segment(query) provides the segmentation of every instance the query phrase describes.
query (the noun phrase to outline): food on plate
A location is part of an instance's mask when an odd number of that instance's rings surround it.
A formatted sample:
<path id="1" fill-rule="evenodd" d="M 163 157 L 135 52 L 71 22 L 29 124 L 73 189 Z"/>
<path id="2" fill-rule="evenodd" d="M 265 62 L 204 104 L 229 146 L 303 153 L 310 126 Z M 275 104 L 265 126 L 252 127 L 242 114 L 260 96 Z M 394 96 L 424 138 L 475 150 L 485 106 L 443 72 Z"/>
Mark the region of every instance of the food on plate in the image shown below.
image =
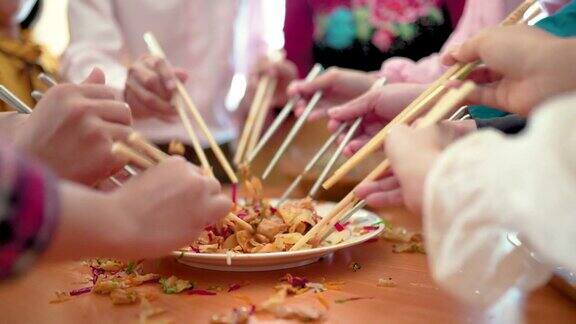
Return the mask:
<path id="1" fill-rule="evenodd" d="M 182 251 L 192 251 L 198 253 L 265 253 L 287 251 L 298 241 L 314 226 L 322 219 L 318 214 L 314 201 L 310 198 L 287 201 L 276 207 L 272 205 L 271 201 L 263 197 L 262 185 L 259 179 L 253 177 L 244 183 L 246 198 L 241 202 L 235 201 L 231 211 L 221 222 L 205 227 L 196 241 L 189 246 L 182 249 Z M 347 240 L 353 236 L 358 236 L 366 233 L 366 227 L 358 228 L 348 222 L 345 226 L 340 225 L 334 232 L 319 244 L 307 244 L 303 249 L 311 248 L 320 245 L 334 245 Z M 379 226 L 375 226 L 373 230 L 377 230 Z M 310 240 L 314 243 L 319 240 Z"/>

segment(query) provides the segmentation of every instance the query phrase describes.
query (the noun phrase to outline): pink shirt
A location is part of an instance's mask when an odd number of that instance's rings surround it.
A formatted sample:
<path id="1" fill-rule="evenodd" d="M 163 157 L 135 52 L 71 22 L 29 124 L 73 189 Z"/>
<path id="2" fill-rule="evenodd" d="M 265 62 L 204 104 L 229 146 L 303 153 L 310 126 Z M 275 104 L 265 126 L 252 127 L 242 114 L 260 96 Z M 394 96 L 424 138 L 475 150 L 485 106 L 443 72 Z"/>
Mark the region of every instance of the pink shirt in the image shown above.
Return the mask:
<path id="1" fill-rule="evenodd" d="M 108 84 L 119 89 L 124 89 L 128 64 L 148 51 L 141 36 L 149 30 L 157 37 L 172 64 L 188 70 L 189 74 L 187 89 L 217 140 L 223 142 L 234 139 L 236 130 L 229 113 L 225 107 L 225 101 L 234 72 L 245 72 L 249 63 L 267 50 L 262 36 L 263 32 L 260 0 L 241 1 L 237 0 L 219 1 L 203 0 L 76 0 L 69 3 L 69 14 L 71 37 L 70 45 L 63 56 L 61 71 L 62 77 L 73 82 L 81 82 L 93 67 L 100 67 L 106 72 Z M 136 120 L 136 127 L 152 140 L 162 142 L 177 139 L 187 142 L 187 136 L 180 123 L 168 124 L 154 119 Z M 244 24 L 236 25 L 241 12 L 245 13 Z M 238 41 L 235 35 L 241 35 L 242 41 Z M 239 57 L 233 53 L 243 53 Z"/>

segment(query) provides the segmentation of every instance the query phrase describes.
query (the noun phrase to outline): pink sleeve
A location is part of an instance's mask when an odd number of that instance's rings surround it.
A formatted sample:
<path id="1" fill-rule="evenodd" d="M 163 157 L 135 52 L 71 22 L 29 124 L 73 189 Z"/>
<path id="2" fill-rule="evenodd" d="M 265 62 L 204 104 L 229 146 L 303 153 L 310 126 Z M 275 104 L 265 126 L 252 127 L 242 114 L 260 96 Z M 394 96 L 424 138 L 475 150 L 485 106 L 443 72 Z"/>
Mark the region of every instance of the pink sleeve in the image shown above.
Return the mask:
<path id="1" fill-rule="evenodd" d="M 416 62 L 406 58 L 395 57 L 384 62 L 381 69 L 382 76 L 386 76 L 390 82 L 428 83 L 432 82 L 440 76 L 447 68 L 441 64 L 440 59 L 443 53 L 455 47 L 485 28 L 498 25 L 507 15 L 511 11 L 523 1 L 520 0 L 469 0 L 466 3 L 462 17 L 456 28 L 443 47 L 440 53 L 433 54 Z"/>

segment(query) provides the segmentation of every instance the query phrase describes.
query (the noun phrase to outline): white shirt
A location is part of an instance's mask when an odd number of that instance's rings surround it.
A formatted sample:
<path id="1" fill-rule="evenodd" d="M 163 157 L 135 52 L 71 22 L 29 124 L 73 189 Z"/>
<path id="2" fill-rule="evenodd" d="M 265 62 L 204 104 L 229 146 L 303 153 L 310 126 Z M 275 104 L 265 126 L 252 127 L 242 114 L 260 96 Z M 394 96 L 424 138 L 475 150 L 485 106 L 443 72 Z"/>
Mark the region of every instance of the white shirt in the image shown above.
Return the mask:
<path id="1" fill-rule="evenodd" d="M 190 75 L 186 87 L 217 140 L 223 142 L 233 139 L 236 131 L 230 115 L 225 106 L 225 101 L 234 72 L 246 72 L 249 63 L 267 50 L 262 34 L 260 0 L 241 1 L 237 0 L 75 0 L 69 2 L 69 14 L 71 38 L 69 47 L 63 55 L 61 73 L 64 78 L 74 82 L 81 82 L 95 66 L 102 68 L 107 76 L 107 83 L 118 89 L 124 89 L 128 65 L 147 51 L 142 35 L 150 30 L 162 45 L 172 65 L 186 69 Z M 135 126 L 151 139 L 158 142 L 167 142 L 176 138 L 187 142 L 187 136 L 180 123 L 169 124 L 153 119 L 137 120 Z M 243 44 L 235 43 L 235 35 L 242 35 Z M 237 24 L 240 11 L 245 13 L 242 23 Z M 232 54 L 242 52 L 243 63 Z"/>
<path id="2" fill-rule="evenodd" d="M 424 222 L 427 250 L 434 278 L 449 291 L 469 302 L 486 306 L 493 303 L 513 287 L 528 291 L 545 283 L 555 267 L 563 267 L 570 271 L 576 271 L 576 95 L 558 99 L 547 104 L 534 114 L 525 133 L 515 137 L 507 137 L 493 130 L 483 131 L 471 135 L 449 147 L 435 164 L 426 181 L 424 209 Z M 523 245 L 519 247 L 509 241 L 509 233 L 517 233 Z"/>

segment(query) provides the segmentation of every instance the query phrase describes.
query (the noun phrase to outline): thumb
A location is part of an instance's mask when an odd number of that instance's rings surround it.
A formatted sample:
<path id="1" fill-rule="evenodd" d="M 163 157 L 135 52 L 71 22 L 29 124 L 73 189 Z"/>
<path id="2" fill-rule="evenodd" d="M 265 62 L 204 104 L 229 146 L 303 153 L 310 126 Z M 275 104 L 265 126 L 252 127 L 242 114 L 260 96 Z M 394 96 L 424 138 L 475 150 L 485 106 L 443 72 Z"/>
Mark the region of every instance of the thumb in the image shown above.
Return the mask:
<path id="1" fill-rule="evenodd" d="M 404 124 L 400 124 L 393 127 L 388 134 L 387 139 L 385 145 L 385 153 L 389 158 L 393 165 L 395 160 L 401 159 L 408 149 L 409 152 L 411 146 L 405 144 L 409 144 L 410 139 L 411 135 L 416 131 L 409 126 Z"/>
<path id="2" fill-rule="evenodd" d="M 104 72 L 99 68 L 93 68 L 93 69 L 86 79 L 81 83 L 83 84 L 105 84 L 106 80 Z"/>

